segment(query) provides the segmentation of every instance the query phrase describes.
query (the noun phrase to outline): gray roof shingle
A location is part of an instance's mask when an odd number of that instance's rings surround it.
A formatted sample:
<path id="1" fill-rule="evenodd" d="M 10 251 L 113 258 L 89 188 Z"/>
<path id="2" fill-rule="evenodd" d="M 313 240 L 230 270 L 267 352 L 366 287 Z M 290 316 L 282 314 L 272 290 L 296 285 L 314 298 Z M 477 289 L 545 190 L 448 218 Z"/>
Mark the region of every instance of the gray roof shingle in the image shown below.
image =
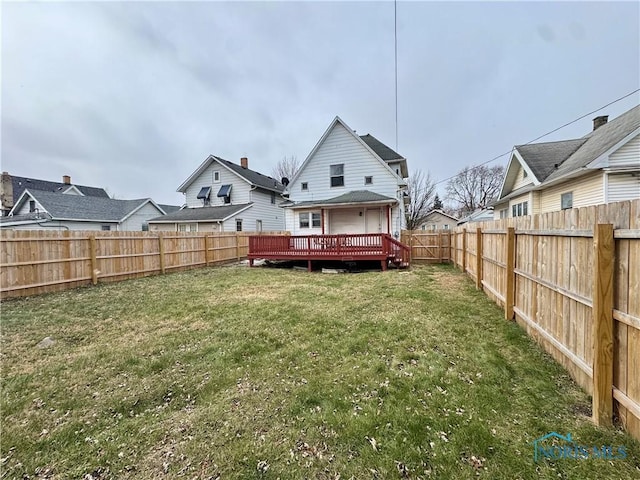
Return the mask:
<path id="1" fill-rule="evenodd" d="M 121 200 L 106 198 L 87 196 L 83 196 L 28 189 L 28 191 L 42 206 L 50 215 L 54 219 L 92 220 L 99 221 L 119 222 L 137 208 L 151 199 Z"/>
<path id="2" fill-rule="evenodd" d="M 370 134 L 362 135 L 360 137 L 381 159 L 387 162 L 394 160 L 405 159 L 401 155 L 396 152 L 386 145 L 381 142 Z"/>
<path id="3" fill-rule="evenodd" d="M 379 202 L 398 202 L 395 198 L 390 197 L 366 190 L 358 190 L 356 191 L 351 191 L 346 193 L 329 199 L 298 202 L 294 204 L 282 204 L 281 206 L 305 207 L 308 206 L 332 205 L 353 204 Z"/>
<path id="4" fill-rule="evenodd" d="M 25 177 L 20 177 L 11 175 L 14 205 L 25 189 L 34 190 L 54 192 L 61 192 L 71 186 L 75 187 L 86 196 L 105 198 L 110 198 L 106 191 L 102 188 L 79 185 L 71 184 L 71 185 L 60 182 L 56 182 Z"/>
<path id="5" fill-rule="evenodd" d="M 244 168 L 240 165 L 234 163 L 216 156 L 214 156 L 217 160 L 254 185 L 278 192 L 282 192 L 284 190 L 284 186 L 277 180 L 269 176 L 264 175 L 248 168 Z"/>
<path id="6" fill-rule="evenodd" d="M 640 104 L 630 110 L 579 139 L 573 139 L 564 141 L 522 145 L 515 147 L 540 182 L 549 182 L 583 168 L 613 147 L 622 140 L 640 127 Z"/>
<path id="7" fill-rule="evenodd" d="M 192 208 L 187 208 L 162 216 L 151 219 L 148 223 L 161 222 L 188 222 L 211 221 L 220 221 L 239 212 L 252 204 L 248 204 L 216 206 Z"/>

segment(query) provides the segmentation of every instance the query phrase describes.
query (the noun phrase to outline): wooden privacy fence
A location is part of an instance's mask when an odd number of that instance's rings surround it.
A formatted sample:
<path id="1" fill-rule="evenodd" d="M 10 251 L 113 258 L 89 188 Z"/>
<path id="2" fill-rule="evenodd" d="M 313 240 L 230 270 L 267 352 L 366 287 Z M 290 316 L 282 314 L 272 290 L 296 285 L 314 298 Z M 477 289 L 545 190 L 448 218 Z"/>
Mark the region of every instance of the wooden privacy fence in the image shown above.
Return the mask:
<path id="1" fill-rule="evenodd" d="M 505 319 L 514 319 L 555 358 L 592 397 L 593 420 L 598 424 L 610 424 L 615 410 L 624 426 L 631 434 L 640 439 L 640 200 L 636 200 L 537 215 L 472 224 L 457 228 L 452 235 L 453 262 L 475 280 L 477 287 L 505 309 Z"/>
<path id="2" fill-rule="evenodd" d="M 410 247 L 412 263 L 449 263 L 452 259 L 452 248 L 451 231 L 446 230 L 438 231 L 408 230 L 403 230 L 401 236 L 401 242 Z"/>
<path id="3" fill-rule="evenodd" d="M 0 295 L 3 299 L 63 290 L 106 281 L 115 281 L 211 265 L 224 262 L 239 261 L 248 255 L 248 237 L 257 234 L 248 232 L 234 233 L 146 232 L 120 232 L 50 231 L 34 230 L 30 231 L 2 231 L 0 238 Z M 285 232 L 261 232 L 260 234 L 289 234 Z"/>

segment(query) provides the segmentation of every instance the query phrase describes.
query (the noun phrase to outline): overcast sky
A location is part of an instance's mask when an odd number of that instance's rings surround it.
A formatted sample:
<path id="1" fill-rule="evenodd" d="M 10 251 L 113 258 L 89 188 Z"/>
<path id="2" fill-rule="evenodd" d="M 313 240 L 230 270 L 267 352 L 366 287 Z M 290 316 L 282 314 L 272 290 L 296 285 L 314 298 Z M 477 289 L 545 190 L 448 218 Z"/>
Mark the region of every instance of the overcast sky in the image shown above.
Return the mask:
<path id="1" fill-rule="evenodd" d="M 370 133 L 395 149 L 394 64 L 394 2 L 358 3 L 293 2 L 219 3 L 213 2 L 101 3 L 2 3 L 2 64 L 1 143 L 2 169 L 15 175 L 56 180 L 69 173 L 74 183 L 103 187 L 118 198 L 151 197 L 162 203 L 182 204 L 183 198 L 175 190 L 210 153 L 235 162 L 247 155 L 250 168 L 269 174 L 279 158 L 294 155 L 303 161 L 336 114 L 360 134 Z M 424 169 L 439 181 L 465 166 L 485 161 L 640 87 L 640 3 L 399 2 L 397 6 L 398 58 L 398 151 L 408 159 L 409 170 Z M 544 140 L 581 137 L 592 129 L 590 117 Z M 597 113 L 617 116 L 640 102 L 638 93 Z"/>

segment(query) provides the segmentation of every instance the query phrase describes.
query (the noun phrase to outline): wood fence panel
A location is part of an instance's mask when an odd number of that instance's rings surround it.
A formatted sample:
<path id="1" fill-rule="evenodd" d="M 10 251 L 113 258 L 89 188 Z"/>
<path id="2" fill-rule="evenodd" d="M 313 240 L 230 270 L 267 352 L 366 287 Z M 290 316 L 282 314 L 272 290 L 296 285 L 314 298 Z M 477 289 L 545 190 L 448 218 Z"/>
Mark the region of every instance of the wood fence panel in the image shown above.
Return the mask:
<path id="1" fill-rule="evenodd" d="M 205 238 L 205 234 L 190 232 L 116 232 L 54 231 L 20 231 L 2 230 L 0 238 L 0 298 L 20 297 L 68 289 L 100 282 L 112 282 L 139 277 L 205 266 L 208 252 L 210 263 L 230 262 L 245 258 L 248 252 L 248 239 L 251 233 L 216 233 Z M 263 234 L 278 234 L 287 235 L 289 232 L 264 232 Z"/>
<path id="2" fill-rule="evenodd" d="M 467 235 L 463 235 L 463 228 L 458 227 L 452 235 L 452 254 L 457 264 L 466 264 L 465 272 L 476 281 L 475 228 L 479 225 L 483 231 L 483 256 L 481 281 L 487 295 L 499 304 L 505 304 L 501 298 L 506 286 L 500 276 L 506 276 L 506 270 L 500 268 L 507 236 L 496 233 L 511 226 L 515 228 L 514 250 L 513 305 L 516 321 L 558 361 L 587 392 L 593 393 L 595 380 L 601 396 L 596 401 L 604 402 L 605 408 L 600 410 L 599 421 L 608 416 L 606 393 L 610 388 L 605 385 L 610 366 L 603 357 L 607 351 L 606 338 L 594 337 L 593 296 L 596 281 L 605 266 L 594 266 L 594 243 L 593 232 L 597 224 L 613 224 L 615 249 L 613 264 L 613 389 L 612 396 L 614 408 L 625 428 L 636 438 L 640 438 L 640 294 L 640 200 L 636 200 L 537 215 L 466 225 Z M 596 359 L 599 367 L 597 378 L 593 375 Z M 505 306 L 505 318 L 510 318 L 510 309 Z M 594 357 L 594 346 L 603 354 Z"/>

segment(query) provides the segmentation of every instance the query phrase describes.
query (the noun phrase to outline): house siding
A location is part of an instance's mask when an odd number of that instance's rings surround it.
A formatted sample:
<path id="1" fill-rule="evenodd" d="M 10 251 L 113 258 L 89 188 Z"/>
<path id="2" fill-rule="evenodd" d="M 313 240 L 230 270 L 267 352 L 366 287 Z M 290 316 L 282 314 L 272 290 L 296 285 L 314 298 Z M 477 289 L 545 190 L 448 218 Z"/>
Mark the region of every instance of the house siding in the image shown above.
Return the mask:
<path id="1" fill-rule="evenodd" d="M 511 190 L 514 191 L 522 187 L 533 183 L 532 177 L 528 176 L 524 176 L 525 171 L 523 167 L 519 165 L 515 180 Z"/>
<path id="2" fill-rule="evenodd" d="M 297 202 L 332 198 L 351 191 L 360 190 L 369 190 L 394 198 L 398 198 L 398 187 L 402 180 L 388 169 L 340 124 L 336 124 L 332 130 L 295 180 L 289 187 L 290 199 Z M 344 164 L 344 187 L 330 187 L 330 165 Z M 373 176 L 373 184 L 366 186 L 364 182 L 365 176 Z M 308 182 L 308 191 L 302 191 L 300 185 L 304 182 Z"/>
<path id="3" fill-rule="evenodd" d="M 257 220 L 262 220 L 262 231 L 280 231 L 284 230 L 284 210 L 277 205 L 282 199 L 280 195 L 276 193 L 275 198 L 275 203 L 271 204 L 271 192 L 261 189 L 251 190 L 251 199 L 252 205 L 249 209 L 237 215 L 243 217 L 243 231 L 256 231 Z"/>
<path id="4" fill-rule="evenodd" d="M 640 176 L 629 174 L 608 174 L 608 203 L 636 199 L 640 198 Z"/>
<path id="5" fill-rule="evenodd" d="M 638 135 L 609 156 L 609 166 L 635 166 L 640 168 L 640 135 Z"/>
<path id="6" fill-rule="evenodd" d="M 432 231 L 433 230 L 443 230 L 445 225 L 448 225 L 448 229 L 453 229 L 457 224 L 458 220 L 448 217 L 438 212 L 432 212 L 428 217 L 426 221 L 421 224 L 418 228 L 420 230 Z"/>
<path id="7" fill-rule="evenodd" d="M 598 172 L 593 174 L 573 179 L 558 185 L 552 186 L 540 192 L 540 213 L 552 212 L 561 210 L 561 194 L 568 192 L 573 192 L 573 208 L 599 204 L 604 203 L 603 172 Z"/>
<path id="8" fill-rule="evenodd" d="M 162 212 L 156 208 L 153 204 L 147 203 L 124 221 L 120 225 L 119 230 L 126 231 L 142 231 L 142 225 L 151 219 L 163 214 Z"/>
<path id="9" fill-rule="evenodd" d="M 231 199 L 231 204 L 245 204 L 250 202 L 250 193 L 251 185 L 246 181 L 220 164 L 215 160 L 188 186 L 185 192 L 185 202 L 189 208 L 203 207 L 203 201 L 197 198 L 198 194 L 203 187 L 212 187 L 210 199 L 212 206 L 223 205 L 224 203 L 223 199 L 216 196 L 221 186 L 225 184 L 232 184 Z M 213 179 L 215 170 L 220 172 L 220 181 L 214 183 Z"/>

